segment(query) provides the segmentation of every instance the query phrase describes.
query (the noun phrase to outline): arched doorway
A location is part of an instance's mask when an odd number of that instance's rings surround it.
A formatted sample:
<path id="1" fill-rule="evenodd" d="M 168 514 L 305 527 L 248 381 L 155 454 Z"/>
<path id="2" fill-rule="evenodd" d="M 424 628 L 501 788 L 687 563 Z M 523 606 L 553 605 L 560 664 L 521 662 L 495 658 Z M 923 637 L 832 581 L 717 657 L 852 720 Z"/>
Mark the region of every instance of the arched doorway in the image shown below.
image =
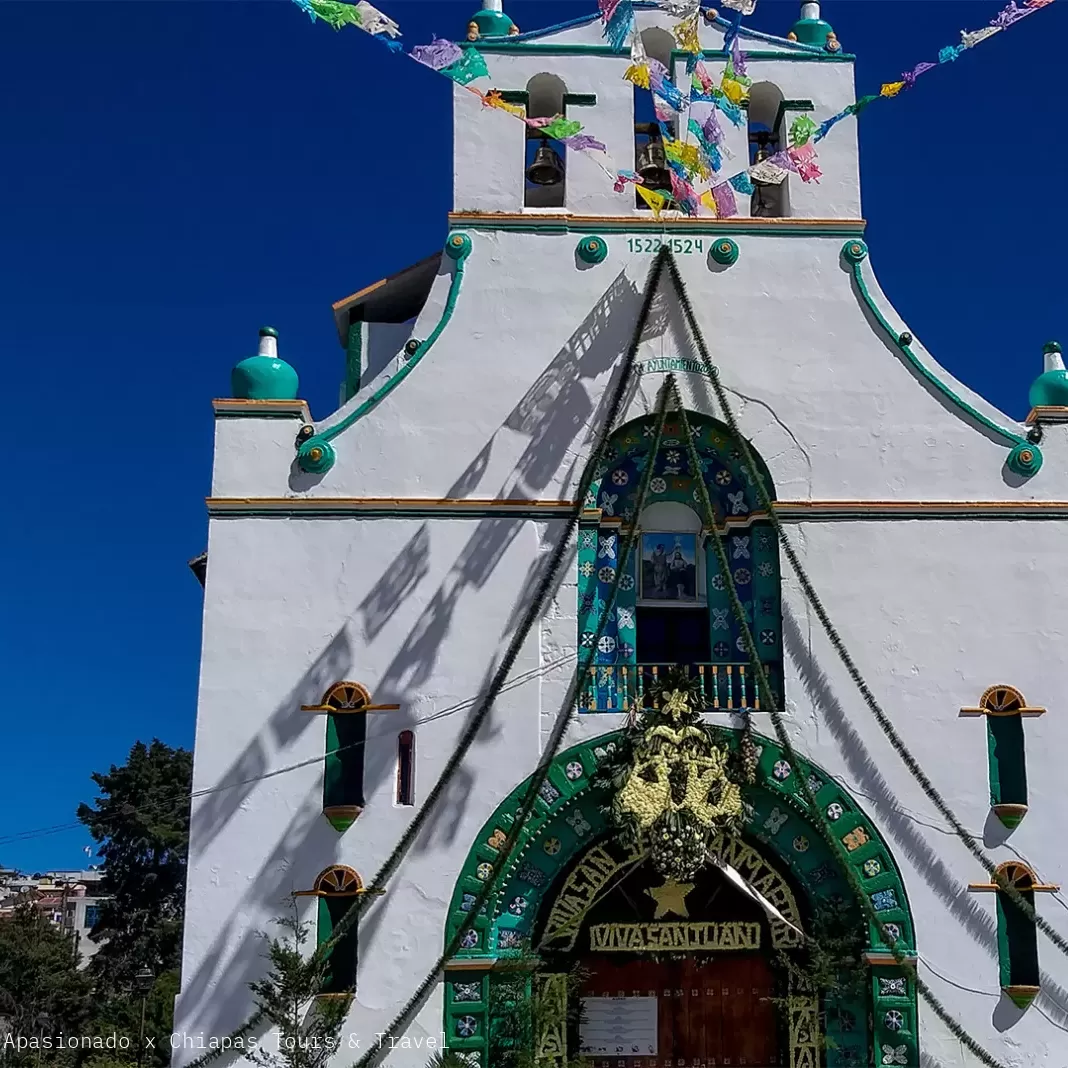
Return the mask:
<path id="1" fill-rule="evenodd" d="M 566 1046 L 594 1060 L 653 1068 L 659 1064 L 769 1066 L 784 1064 L 790 1037 L 780 1007 L 791 995 L 789 975 L 775 962 L 800 943 L 800 920 L 793 886 L 748 843 L 734 845 L 761 874 L 767 889 L 780 901 L 791 925 L 771 921 L 763 908 L 714 867 L 707 867 L 685 883 L 663 878 L 647 858 L 623 851 L 608 836 L 591 845 L 554 883 L 555 895 L 539 912 L 531 940 L 550 975 L 576 970 L 583 1013 L 573 1015 Z M 572 918 L 575 896 L 612 866 L 616 869 L 589 908 Z"/>
<path id="2" fill-rule="evenodd" d="M 820 999 L 792 996 L 775 971 L 775 941 L 788 952 L 811 915 L 822 906 L 850 907 L 851 889 L 798 794 L 799 775 L 804 777 L 841 838 L 855 872 L 884 924 L 908 954 L 914 953 L 914 930 L 902 881 L 888 847 L 855 800 L 815 764 L 792 768 L 775 742 L 759 737 L 760 753 L 756 784 L 744 787 L 745 819 L 742 836 L 719 841 L 717 851 L 779 914 L 784 922 L 748 918 L 747 907 L 708 875 L 709 883 L 683 900 L 700 918 L 657 916 L 656 886 L 634 882 L 630 904 L 612 899 L 614 884 L 628 866 L 639 872 L 643 861 L 614 847 L 603 813 L 605 797 L 589 780 L 619 736 L 605 735 L 562 752 L 554 761 L 501 888 L 463 938 L 461 951 L 445 968 L 445 1033 L 450 1046 L 487 1068 L 495 1029 L 494 986 L 532 954 L 546 962 L 542 992 L 559 999 L 555 1028 L 538 1039 L 538 1060 L 554 1066 L 579 1053 L 573 1012 L 570 1027 L 562 962 L 590 958 L 590 977 L 580 996 L 619 996 L 648 998 L 657 989 L 656 1004 L 645 1003 L 649 1031 L 655 1015 L 658 1054 L 589 1054 L 594 1063 L 619 1068 L 668 1063 L 660 1048 L 685 1049 L 686 1066 L 737 1063 L 743 1052 L 724 1047 L 723 1027 L 773 1034 L 775 1041 L 744 1048 L 744 1056 L 775 1057 L 755 1063 L 800 1068 L 846 1068 L 880 1062 L 884 1052 L 918 1063 L 916 993 L 911 980 L 856 907 L 855 922 L 862 928 L 870 981 L 861 993 L 826 990 Z M 453 894 L 445 941 L 469 921 L 475 900 L 511 827 L 527 786 L 524 782 L 500 805 L 471 849 Z M 736 731 L 716 727 L 719 744 L 736 745 Z M 706 954 L 713 960 L 707 985 L 696 984 Z M 750 990 L 744 997 L 721 994 L 727 973 L 734 989 Z M 598 909 L 628 909 L 632 918 L 612 919 Z M 666 989 L 688 991 L 667 1007 Z M 633 971 L 622 969 L 638 958 L 651 963 Z M 721 981 L 719 998 L 702 992 L 715 989 L 713 974 Z M 766 1022 L 769 1006 L 775 1022 L 770 1033 Z M 696 925 L 679 930 L 664 923 Z M 724 939 L 740 947 L 725 950 Z"/>

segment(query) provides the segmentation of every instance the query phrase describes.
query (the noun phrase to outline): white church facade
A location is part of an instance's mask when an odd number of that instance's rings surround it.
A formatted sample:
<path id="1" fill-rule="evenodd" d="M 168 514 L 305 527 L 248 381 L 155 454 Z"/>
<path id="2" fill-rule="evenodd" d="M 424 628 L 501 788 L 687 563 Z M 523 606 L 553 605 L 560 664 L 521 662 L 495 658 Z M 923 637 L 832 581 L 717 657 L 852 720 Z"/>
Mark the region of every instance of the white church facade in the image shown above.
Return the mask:
<path id="1" fill-rule="evenodd" d="M 1061 1068 L 1068 1062 L 1068 958 L 1039 927 L 1068 931 L 1057 895 L 1068 874 L 1061 778 L 1068 737 L 1060 702 L 1068 607 L 1059 590 L 1068 520 L 1068 374 L 1052 342 L 1022 425 L 951 377 L 912 334 L 876 282 L 864 235 L 855 122 L 842 122 L 819 144 L 822 180 L 756 188 L 731 218 L 652 214 L 629 187 L 620 195 L 601 168 L 455 86 L 454 206 L 443 251 L 333 305 L 346 371 L 340 408 L 313 419 L 272 329 L 234 373 L 232 398 L 217 400 L 182 983 L 176 1005 L 174 1065 L 187 1065 L 253 1013 L 249 983 L 264 976 L 263 934 L 295 898 L 319 945 L 328 941 L 356 901 L 360 917 L 332 945 L 323 996 L 351 999 L 337 1066 L 353 1064 L 400 1018 L 387 1065 L 423 1068 L 441 1042 L 482 1068 L 515 1064 L 506 1037 L 516 998 L 541 1004 L 534 1044 L 538 1064 L 708 1068 L 980 1065 L 969 1039 L 1006 1067 Z M 578 115 L 620 167 L 657 168 L 657 133 L 595 17 L 524 33 L 491 1 L 461 41 L 487 58 L 491 86 L 532 115 Z M 855 102 L 853 60 L 811 3 L 782 38 L 741 29 L 751 82 L 746 123 L 723 130 L 731 159 L 778 149 L 797 114 L 820 122 Z M 621 809 L 645 829 L 698 819 L 709 861 L 695 871 L 618 834 Z M 831 918 L 856 959 L 848 980 L 805 986 L 803 960 Z M 686 80 L 667 11 L 637 4 L 645 49 Z M 721 73 L 727 20 L 711 13 L 699 25 L 705 64 Z M 671 718 L 669 681 L 683 674 L 699 728 Z M 603 769 L 628 758 L 634 767 L 617 797 Z"/>

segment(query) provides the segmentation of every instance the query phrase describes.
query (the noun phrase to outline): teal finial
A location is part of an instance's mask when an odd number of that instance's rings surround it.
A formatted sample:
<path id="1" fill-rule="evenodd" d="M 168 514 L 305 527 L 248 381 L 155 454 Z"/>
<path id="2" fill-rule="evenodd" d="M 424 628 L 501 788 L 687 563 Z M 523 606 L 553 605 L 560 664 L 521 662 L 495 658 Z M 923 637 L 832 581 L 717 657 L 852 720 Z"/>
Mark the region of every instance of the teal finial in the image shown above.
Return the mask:
<path id="1" fill-rule="evenodd" d="M 1061 344 L 1056 341 L 1050 341 L 1043 346 L 1044 360 L 1044 372 L 1030 385 L 1029 400 L 1032 407 L 1068 407 L 1068 372 L 1065 368 Z"/>
<path id="2" fill-rule="evenodd" d="M 577 255 L 582 262 L 591 265 L 601 264 L 608 257 L 608 246 L 603 237 L 592 235 L 583 238 L 579 241 L 576 251 Z"/>
<path id="3" fill-rule="evenodd" d="M 252 400 L 293 400 L 297 398 L 299 386 L 298 376 L 294 368 L 277 356 L 278 331 L 266 325 L 259 330 L 259 349 L 257 355 L 244 359 L 234 367 L 231 378 L 232 392 L 234 398 Z"/>
<path id="4" fill-rule="evenodd" d="M 483 0 L 482 9 L 473 16 L 468 26 L 467 36 L 469 40 L 477 40 L 483 37 L 497 37 L 514 36 L 519 33 L 519 29 L 503 11 L 503 0 Z"/>
<path id="5" fill-rule="evenodd" d="M 788 36 L 790 40 L 795 40 L 802 44 L 813 45 L 826 48 L 830 51 L 837 51 L 840 47 L 832 27 L 821 18 L 819 2 L 804 2 L 801 7 L 801 17 L 794 25 Z"/>

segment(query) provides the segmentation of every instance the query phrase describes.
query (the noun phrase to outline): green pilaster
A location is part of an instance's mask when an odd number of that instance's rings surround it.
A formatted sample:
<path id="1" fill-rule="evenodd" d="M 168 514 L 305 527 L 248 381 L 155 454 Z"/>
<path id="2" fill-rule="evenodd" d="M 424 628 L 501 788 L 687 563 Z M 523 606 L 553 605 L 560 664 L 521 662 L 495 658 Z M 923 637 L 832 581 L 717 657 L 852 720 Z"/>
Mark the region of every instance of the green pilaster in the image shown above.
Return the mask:
<path id="1" fill-rule="evenodd" d="M 597 621 L 595 606 L 597 586 L 596 565 L 597 543 L 599 530 L 597 521 L 592 518 L 580 520 L 578 537 L 577 570 L 578 612 L 578 642 L 580 658 L 585 657 L 593 644 Z M 595 709 L 595 699 L 596 687 L 588 680 L 583 680 L 580 695 L 581 707 Z"/>
<path id="2" fill-rule="evenodd" d="M 358 393 L 361 383 L 362 361 L 362 321 L 349 322 L 348 339 L 346 355 L 346 373 L 344 399 L 346 402 Z"/>

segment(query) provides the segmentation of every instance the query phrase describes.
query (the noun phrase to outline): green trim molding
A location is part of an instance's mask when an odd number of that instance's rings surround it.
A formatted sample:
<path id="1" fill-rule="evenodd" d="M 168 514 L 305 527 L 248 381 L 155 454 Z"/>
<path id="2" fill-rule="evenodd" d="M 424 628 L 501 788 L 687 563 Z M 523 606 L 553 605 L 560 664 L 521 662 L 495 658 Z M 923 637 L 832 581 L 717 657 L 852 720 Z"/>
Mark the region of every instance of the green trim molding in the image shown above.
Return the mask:
<path id="1" fill-rule="evenodd" d="M 521 830 L 511 864 L 498 878 L 496 892 L 472 922 L 471 910 L 514 823 L 530 780 L 515 788 L 484 825 L 466 859 L 453 892 L 444 939 L 445 945 L 470 924 L 458 955 L 446 964 L 445 1031 L 449 1046 L 464 1054 L 479 1054 L 486 1065 L 492 1012 L 487 996 L 489 975 L 529 953 L 533 938 L 560 895 L 572 863 L 612 835 L 604 813 L 605 794 L 590 783 L 598 765 L 619 742 L 622 735 L 611 732 L 563 751 L 552 761 L 532 813 Z M 798 776 L 805 776 L 849 854 L 849 861 L 884 925 L 888 926 L 908 958 L 914 955 L 914 927 L 905 888 L 889 846 L 855 799 L 814 763 L 792 768 L 774 740 L 757 736 L 759 759 L 756 785 L 742 787 L 747 819 L 742 838 L 724 840 L 724 851 L 747 859 L 737 863 L 755 879 L 753 865 L 769 869 L 767 884 L 785 885 L 783 873 L 802 891 L 798 904 L 802 927 L 820 902 L 854 901 L 850 886 L 802 798 Z M 893 1063 L 918 1064 L 917 992 L 914 983 L 881 941 L 877 928 L 855 907 L 856 924 L 863 924 L 871 971 L 869 993 L 824 997 L 827 1040 L 826 1068 L 855 1064 L 890 1063 L 883 1051 L 901 1051 Z M 714 726 L 718 743 L 736 747 L 741 732 Z"/>
<path id="2" fill-rule="evenodd" d="M 1000 426 L 981 413 L 941 381 L 912 351 L 912 334 L 898 333 L 885 318 L 872 297 L 860 267 L 868 255 L 868 248 L 862 240 L 854 239 L 843 245 L 842 256 L 851 267 L 854 284 L 864 304 L 883 330 L 890 342 L 918 374 L 963 413 L 999 437 L 1012 447 L 1005 464 L 1012 472 L 1023 477 L 1032 477 L 1041 469 L 1043 458 L 1038 446 L 1015 432 Z"/>
<path id="3" fill-rule="evenodd" d="M 449 291 L 440 320 L 428 338 L 420 343 L 407 362 L 365 401 L 336 424 L 317 432 L 313 426 L 305 426 L 298 437 L 297 464 L 306 473 L 322 474 L 328 472 L 336 461 L 336 454 L 330 442 L 373 409 L 383 400 L 409 375 L 432 348 L 452 318 L 463 282 L 465 262 L 472 249 L 471 238 L 465 234 L 452 233 L 446 243 L 445 255 L 454 261 L 455 265 Z"/>

